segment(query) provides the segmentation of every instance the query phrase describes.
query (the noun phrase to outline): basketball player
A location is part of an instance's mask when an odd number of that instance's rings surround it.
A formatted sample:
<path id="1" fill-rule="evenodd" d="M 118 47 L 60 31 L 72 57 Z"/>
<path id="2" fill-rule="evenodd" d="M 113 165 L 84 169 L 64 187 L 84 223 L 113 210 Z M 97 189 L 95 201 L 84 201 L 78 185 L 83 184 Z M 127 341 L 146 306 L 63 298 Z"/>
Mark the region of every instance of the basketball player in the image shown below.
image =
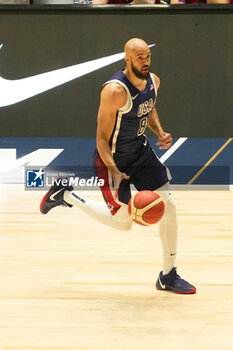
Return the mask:
<path id="1" fill-rule="evenodd" d="M 126 65 L 125 69 L 118 72 L 103 85 L 98 116 L 97 139 L 97 151 L 95 157 L 95 163 L 96 173 L 99 178 L 105 180 L 105 184 L 101 188 L 105 203 L 97 202 L 76 194 L 71 186 L 60 183 L 59 185 L 54 184 L 42 200 L 40 207 L 41 213 L 46 214 L 53 208 L 59 205 L 74 206 L 79 208 L 103 224 L 122 230 L 131 230 L 132 221 L 128 213 L 127 206 L 131 196 L 130 187 L 131 182 L 138 191 L 145 190 L 156 191 L 162 198 L 165 204 L 165 212 L 160 224 L 160 235 L 163 251 L 163 269 L 160 273 L 156 283 L 156 288 L 160 290 L 167 290 L 183 294 L 192 294 L 196 292 L 196 288 L 183 279 L 177 274 L 175 264 L 177 248 L 177 222 L 175 205 L 168 188 L 170 177 L 168 169 L 159 160 L 150 146 L 144 133 L 147 126 L 157 135 L 159 149 L 168 149 L 172 143 L 172 135 L 163 131 L 155 106 L 157 93 L 160 83 L 159 79 L 155 74 L 150 73 L 151 57 L 150 49 L 145 41 L 134 37 L 125 44 L 125 59 Z"/>

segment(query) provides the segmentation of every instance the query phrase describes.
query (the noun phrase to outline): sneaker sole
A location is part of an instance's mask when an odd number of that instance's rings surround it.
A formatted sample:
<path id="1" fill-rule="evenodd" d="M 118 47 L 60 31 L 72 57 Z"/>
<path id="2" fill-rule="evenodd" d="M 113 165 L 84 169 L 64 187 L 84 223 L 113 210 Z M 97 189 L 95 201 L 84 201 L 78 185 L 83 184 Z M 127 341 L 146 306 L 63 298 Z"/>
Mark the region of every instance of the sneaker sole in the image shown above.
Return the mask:
<path id="1" fill-rule="evenodd" d="M 48 211 L 47 212 L 43 212 L 43 207 L 49 195 L 50 191 L 48 191 L 44 196 L 40 204 L 40 212 L 45 215 L 46 213 L 47 215 Z"/>
<path id="2" fill-rule="evenodd" d="M 167 289 L 160 289 L 157 287 L 155 288 L 160 291 L 165 291 L 172 292 L 178 294 L 194 294 L 196 293 L 196 289 L 193 289 L 189 291 L 185 292 L 179 291 L 175 291 Z"/>

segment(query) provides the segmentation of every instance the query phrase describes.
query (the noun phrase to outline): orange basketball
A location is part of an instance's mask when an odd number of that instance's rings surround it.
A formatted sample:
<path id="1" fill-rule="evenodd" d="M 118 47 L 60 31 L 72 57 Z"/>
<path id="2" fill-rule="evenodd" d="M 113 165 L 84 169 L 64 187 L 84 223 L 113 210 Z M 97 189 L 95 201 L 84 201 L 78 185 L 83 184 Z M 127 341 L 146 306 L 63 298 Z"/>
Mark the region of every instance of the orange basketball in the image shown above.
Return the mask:
<path id="1" fill-rule="evenodd" d="M 129 214 L 134 222 L 141 225 L 148 226 L 157 223 L 162 217 L 164 213 L 165 207 L 164 203 L 160 196 L 157 193 L 147 190 L 139 192 L 130 199 L 128 206 L 128 210 Z"/>

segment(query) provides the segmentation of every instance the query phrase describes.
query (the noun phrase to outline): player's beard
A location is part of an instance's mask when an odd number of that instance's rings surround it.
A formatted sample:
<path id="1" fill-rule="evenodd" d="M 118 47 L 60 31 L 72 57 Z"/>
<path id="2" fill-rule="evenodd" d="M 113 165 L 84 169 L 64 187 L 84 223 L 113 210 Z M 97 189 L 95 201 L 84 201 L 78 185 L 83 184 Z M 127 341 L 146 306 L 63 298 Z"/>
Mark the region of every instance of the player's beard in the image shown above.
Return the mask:
<path id="1" fill-rule="evenodd" d="M 136 76 L 138 78 L 144 80 L 144 79 L 148 79 L 150 70 L 150 66 L 147 66 L 149 65 L 142 67 L 145 68 L 149 68 L 149 70 L 148 71 L 143 73 L 144 72 L 139 71 L 133 64 L 131 61 L 131 68 L 133 72 Z"/>

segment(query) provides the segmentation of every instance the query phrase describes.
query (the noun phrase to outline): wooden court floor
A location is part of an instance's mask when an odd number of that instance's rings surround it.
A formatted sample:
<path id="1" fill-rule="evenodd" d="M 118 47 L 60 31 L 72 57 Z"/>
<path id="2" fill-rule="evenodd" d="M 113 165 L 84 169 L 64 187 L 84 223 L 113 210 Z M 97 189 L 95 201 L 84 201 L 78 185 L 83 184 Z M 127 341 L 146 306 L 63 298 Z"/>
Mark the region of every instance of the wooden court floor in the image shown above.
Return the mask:
<path id="1" fill-rule="evenodd" d="M 122 232 L 111 229 L 97 223 L 77 209 L 58 208 L 46 216 L 40 215 L 38 208 L 43 192 L 25 192 L 21 186 L 0 186 L 0 346 L 0 350 L 173 350 L 233 350 L 233 191 L 182 191 L 172 192 L 176 201 L 179 221 L 179 253 L 177 259 L 178 273 L 197 286 L 197 294 L 184 296 L 155 290 L 154 284 L 161 267 L 161 247 L 158 235 L 158 225 L 144 228 L 135 224 L 131 232 Z M 99 193 L 90 192 L 86 195 L 102 201 Z"/>

